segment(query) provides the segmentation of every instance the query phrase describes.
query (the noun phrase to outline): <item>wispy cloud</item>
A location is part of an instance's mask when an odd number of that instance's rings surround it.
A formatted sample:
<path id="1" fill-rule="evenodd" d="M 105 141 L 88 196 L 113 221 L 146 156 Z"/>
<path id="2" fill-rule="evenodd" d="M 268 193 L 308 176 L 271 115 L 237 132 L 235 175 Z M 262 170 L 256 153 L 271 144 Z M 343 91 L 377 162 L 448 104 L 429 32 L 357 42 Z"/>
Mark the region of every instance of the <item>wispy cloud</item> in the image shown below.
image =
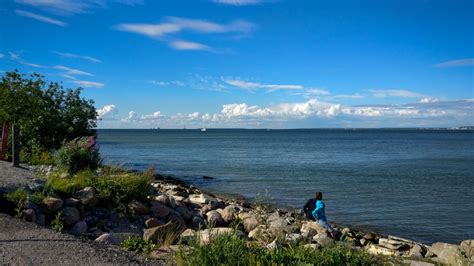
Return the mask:
<path id="1" fill-rule="evenodd" d="M 103 83 L 90 81 L 74 80 L 75 81 L 71 81 L 81 87 L 87 88 L 91 87 L 92 88 L 101 88 L 105 86 L 105 84 Z"/>
<path id="2" fill-rule="evenodd" d="M 374 90 L 369 90 L 372 94 L 373 96 L 378 97 L 392 97 L 411 98 L 420 98 L 425 97 L 427 96 L 416 92 L 400 89 L 372 89 Z"/>
<path id="3" fill-rule="evenodd" d="M 212 2 L 220 3 L 218 4 L 231 5 L 237 6 L 252 5 L 259 4 L 263 2 L 262 0 L 215 0 Z"/>
<path id="4" fill-rule="evenodd" d="M 66 75 L 75 76 L 73 75 L 78 75 L 93 76 L 93 74 L 87 72 L 72 68 L 60 65 L 59 65 L 52 67 L 55 69 L 64 71 Z"/>
<path id="5" fill-rule="evenodd" d="M 10 59 L 19 63 L 25 65 L 37 68 L 44 68 L 45 66 L 33 63 L 27 61 L 22 58 L 21 57 L 19 53 L 9 52 L 10 58 Z"/>
<path id="6" fill-rule="evenodd" d="M 43 22 L 59 26 L 64 27 L 68 26 L 66 25 L 68 24 L 64 22 L 59 20 L 44 16 L 29 12 L 21 10 L 15 10 L 15 13 L 18 15 L 30 18 Z"/>
<path id="7" fill-rule="evenodd" d="M 185 83 L 182 81 L 177 80 L 173 81 L 162 81 L 152 80 L 151 83 L 155 85 L 162 86 L 177 86 L 181 87 L 185 86 Z"/>
<path id="8" fill-rule="evenodd" d="M 195 42 L 183 41 L 172 41 L 169 46 L 177 50 L 210 50 L 212 49 L 208 46 L 200 43 Z"/>
<path id="9" fill-rule="evenodd" d="M 453 67 L 474 66 L 474 58 L 467 58 L 465 59 L 461 59 L 448 61 L 439 63 L 434 65 L 436 67 L 442 68 Z"/>
<path id="10" fill-rule="evenodd" d="M 240 79 L 225 79 L 224 77 L 223 81 L 227 84 L 238 88 L 250 90 L 260 89 L 264 89 L 272 91 L 275 90 L 299 90 L 305 88 L 301 85 L 273 84 L 261 84 L 263 83 L 245 81 Z"/>
<path id="11" fill-rule="evenodd" d="M 205 44 L 189 41 L 180 40 L 173 37 L 175 34 L 186 31 L 195 33 L 206 34 L 224 34 L 226 33 L 239 35 L 237 37 L 246 35 L 252 31 L 255 27 L 253 23 L 243 20 L 237 20 L 227 24 L 221 24 L 205 20 L 174 17 L 167 17 L 164 22 L 156 24 L 138 23 L 124 23 L 116 25 L 113 28 L 120 31 L 129 32 L 142 35 L 163 41 L 168 42 L 169 46 L 177 50 L 203 50 L 212 51 L 212 48 Z"/>
<path id="12" fill-rule="evenodd" d="M 129 6 L 134 6 L 143 5 L 145 3 L 144 0 L 114 0 L 111 2 L 113 2 Z"/>
<path id="13" fill-rule="evenodd" d="M 76 14 L 85 13 L 90 9 L 96 7 L 101 7 L 105 6 L 105 1 L 95 0 L 84 0 L 80 1 L 74 0 L 15 0 L 15 2 L 21 4 L 31 6 L 40 9 L 44 11 L 62 15 L 72 15 Z"/>
<path id="14" fill-rule="evenodd" d="M 67 53 L 63 52 L 54 51 L 52 52 L 62 57 L 67 58 L 76 58 L 86 60 L 91 62 L 98 63 L 102 62 L 102 61 L 96 58 L 88 56 L 79 55 L 71 53 Z"/>

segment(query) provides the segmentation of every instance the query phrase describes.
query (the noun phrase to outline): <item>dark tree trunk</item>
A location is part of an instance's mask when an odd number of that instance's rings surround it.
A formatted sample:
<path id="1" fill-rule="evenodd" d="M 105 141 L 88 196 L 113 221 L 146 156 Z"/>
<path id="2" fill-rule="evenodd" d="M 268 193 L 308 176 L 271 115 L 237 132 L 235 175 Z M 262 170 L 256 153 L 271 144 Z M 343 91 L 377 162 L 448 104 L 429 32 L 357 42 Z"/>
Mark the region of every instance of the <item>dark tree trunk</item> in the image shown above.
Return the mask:
<path id="1" fill-rule="evenodd" d="M 20 129 L 19 125 L 15 124 L 13 124 L 13 166 L 18 167 L 20 163 Z"/>
<path id="2" fill-rule="evenodd" d="M 9 124 L 8 122 L 4 122 L 3 124 L 2 133 L 2 137 L 0 147 L 0 160 L 5 160 L 5 153 L 7 148 L 8 140 L 9 128 Z"/>

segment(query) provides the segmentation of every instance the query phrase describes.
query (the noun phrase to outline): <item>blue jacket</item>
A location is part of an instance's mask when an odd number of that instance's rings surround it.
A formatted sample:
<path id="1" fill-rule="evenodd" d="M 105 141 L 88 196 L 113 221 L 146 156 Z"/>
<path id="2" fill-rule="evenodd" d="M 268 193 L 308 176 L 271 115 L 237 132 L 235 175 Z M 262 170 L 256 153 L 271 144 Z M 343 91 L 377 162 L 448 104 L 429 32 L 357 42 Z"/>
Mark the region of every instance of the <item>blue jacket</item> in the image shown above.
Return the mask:
<path id="1" fill-rule="evenodd" d="M 316 203 L 316 208 L 312 211 L 312 215 L 313 215 L 315 219 L 319 220 L 326 221 L 325 211 L 325 207 L 324 203 L 320 200 L 317 200 Z"/>

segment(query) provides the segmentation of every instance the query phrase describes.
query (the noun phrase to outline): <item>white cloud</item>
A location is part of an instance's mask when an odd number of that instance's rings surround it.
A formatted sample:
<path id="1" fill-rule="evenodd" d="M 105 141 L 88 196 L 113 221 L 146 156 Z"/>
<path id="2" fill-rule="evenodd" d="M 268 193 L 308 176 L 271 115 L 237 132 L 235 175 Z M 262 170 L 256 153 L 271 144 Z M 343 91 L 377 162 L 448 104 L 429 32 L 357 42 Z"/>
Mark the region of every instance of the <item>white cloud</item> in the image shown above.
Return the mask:
<path id="1" fill-rule="evenodd" d="M 52 52 L 62 57 L 67 58 L 76 58 L 86 60 L 91 62 L 98 63 L 102 62 L 102 61 L 96 58 L 88 56 L 79 55 L 71 53 L 66 53 L 55 51 Z"/>
<path id="2" fill-rule="evenodd" d="M 223 77 L 223 81 L 227 84 L 238 88 L 251 90 L 260 89 L 264 89 L 272 91 L 275 90 L 299 90 L 305 88 L 301 85 L 290 85 L 268 84 L 264 84 L 256 82 L 250 82 L 238 79 L 224 79 Z"/>
<path id="3" fill-rule="evenodd" d="M 308 88 L 310 89 L 306 89 L 304 93 L 307 96 L 325 96 L 330 95 L 330 92 L 326 90 L 318 88 Z"/>
<path id="4" fill-rule="evenodd" d="M 71 82 L 78 84 L 76 85 L 86 88 L 92 87 L 95 88 L 101 88 L 105 86 L 105 84 L 104 83 L 89 81 L 75 80 Z"/>
<path id="5" fill-rule="evenodd" d="M 14 0 L 18 3 L 38 8 L 47 11 L 64 15 L 69 15 L 73 14 L 84 13 L 90 8 L 97 5 L 100 1 L 90 1 L 86 0 L 82 1 L 72 0 Z"/>
<path id="6" fill-rule="evenodd" d="M 392 97 L 411 98 L 419 98 L 426 97 L 425 95 L 407 90 L 399 89 L 389 89 L 385 90 L 380 89 L 376 89 L 374 90 L 368 90 L 376 97 Z"/>
<path id="7" fill-rule="evenodd" d="M 38 64 L 36 64 L 32 63 L 27 61 L 20 57 L 20 54 L 11 52 L 9 52 L 10 58 L 10 59 L 19 63 L 25 65 L 37 68 L 43 68 L 46 67 Z"/>
<path id="8" fill-rule="evenodd" d="M 177 50 L 211 50 L 210 47 L 200 43 L 185 41 L 172 41 L 169 46 Z"/>
<path id="9" fill-rule="evenodd" d="M 182 87 L 186 85 L 185 82 L 177 80 L 173 81 L 164 81 L 152 80 L 151 83 L 158 86 L 164 86 L 162 87 L 171 86 L 175 86 Z"/>
<path id="10" fill-rule="evenodd" d="M 438 98 L 424 97 L 426 98 L 422 98 L 419 102 L 420 103 L 431 103 L 439 101 L 439 99 Z"/>
<path id="11" fill-rule="evenodd" d="M 263 2 L 262 0 L 214 0 L 214 2 L 221 4 L 238 6 L 251 5 L 259 4 Z"/>
<path id="12" fill-rule="evenodd" d="M 104 107 L 97 110 L 98 118 L 102 119 L 107 116 L 112 116 L 117 114 L 117 109 L 116 105 L 112 104 L 110 105 L 105 105 Z"/>
<path id="13" fill-rule="evenodd" d="M 160 119 L 161 117 L 161 113 L 160 111 L 156 111 L 156 112 L 149 114 L 141 116 L 141 119 L 146 120 L 151 120 Z"/>
<path id="14" fill-rule="evenodd" d="M 464 58 L 466 59 L 461 59 L 448 61 L 439 63 L 434 65 L 436 67 L 442 68 L 451 67 L 458 67 L 469 66 L 473 66 L 474 64 L 474 58 Z"/>
<path id="15" fill-rule="evenodd" d="M 21 10 L 15 10 L 15 13 L 18 15 L 30 18 L 43 22 L 59 26 L 64 27 L 68 26 L 66 25 L 68 24 L 64 22 L 59 20 L 44 16 L 29 12 Z"/>
<path id="16" fill-rule="evenodd" d="M 75 69 L 60 65 L 59 65 L 52 67 L 55 69 L 64 71 L 66 75 L 72 77 L 70 76 L 78 75 L 93 76 L 93 74 L 83 71 L 76 69 Z"/>

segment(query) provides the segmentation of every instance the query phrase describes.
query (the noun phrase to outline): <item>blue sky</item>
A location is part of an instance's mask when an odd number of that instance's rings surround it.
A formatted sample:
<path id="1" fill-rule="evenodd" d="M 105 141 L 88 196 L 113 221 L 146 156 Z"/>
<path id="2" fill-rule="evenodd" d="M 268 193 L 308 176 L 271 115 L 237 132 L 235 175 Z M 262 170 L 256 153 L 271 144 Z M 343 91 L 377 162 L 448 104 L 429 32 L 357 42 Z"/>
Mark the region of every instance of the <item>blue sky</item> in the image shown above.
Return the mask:
<path id="1" fill-rule="evenodd" d="M 51 81 L 62 81 L 66 87 L 83 87 L 85 97 L 94 99 L 101 118 L 99 126 L 103 128 L 129 128 L 236 127 L 259 128 L 340 127 L 426 127 L 474 125 L 474 1 L 293 1 L 227 0 L 207 1 L 95 0 L 85 1 L 63 0 L 15 0 L 0 2 L 0 71 L 38 72 Z"/>

